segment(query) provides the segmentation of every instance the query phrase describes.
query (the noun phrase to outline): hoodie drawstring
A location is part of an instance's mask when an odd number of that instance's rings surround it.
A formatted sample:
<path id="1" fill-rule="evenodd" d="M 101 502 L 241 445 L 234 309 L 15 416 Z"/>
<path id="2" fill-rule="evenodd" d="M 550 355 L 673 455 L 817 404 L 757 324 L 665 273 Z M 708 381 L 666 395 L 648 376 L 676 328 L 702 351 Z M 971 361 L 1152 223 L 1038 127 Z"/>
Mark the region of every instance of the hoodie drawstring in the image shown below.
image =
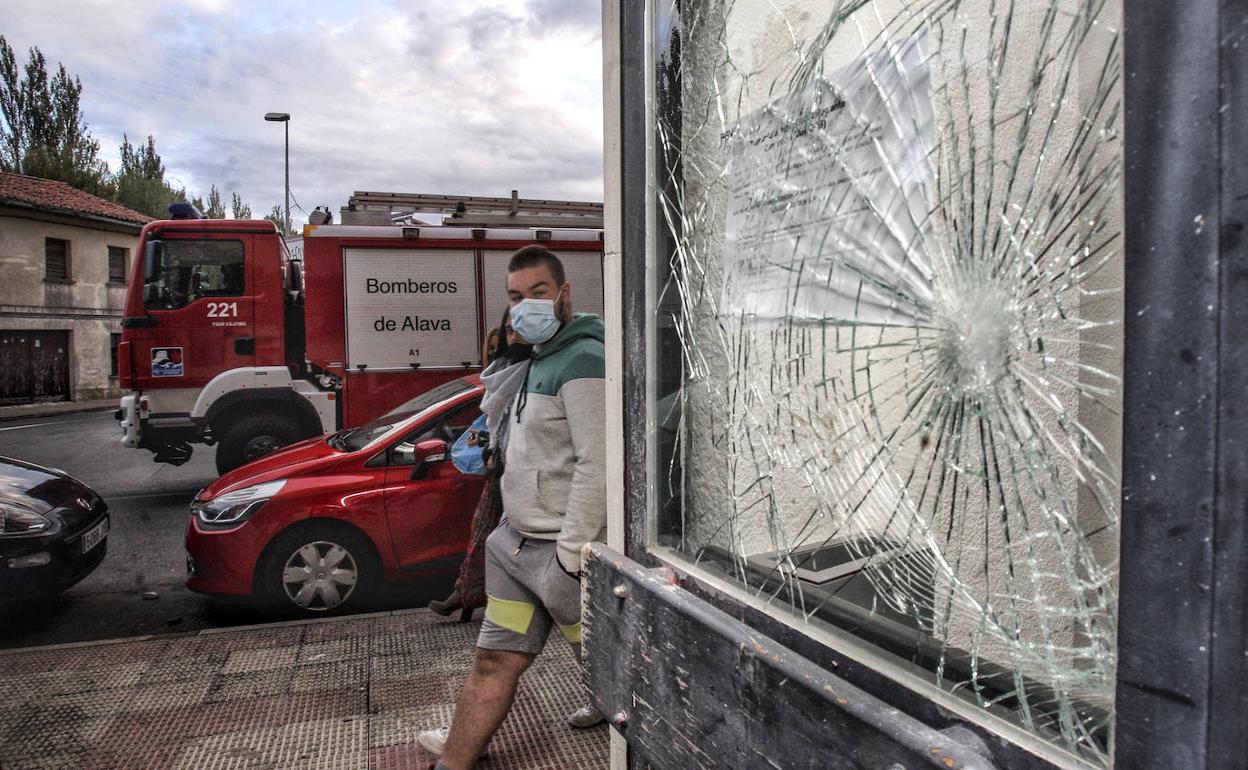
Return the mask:
<path id="1" fill-rule="evenodd" d="M 521 421 L 521 415 L 527 403 L 527 397 L 528 391 L 527 387 L 529 379 L 529 375 L 532 369 L 532 362 L 526 369 L 517 400 L 516 409 L 516 421 L 519 425 Z"/>

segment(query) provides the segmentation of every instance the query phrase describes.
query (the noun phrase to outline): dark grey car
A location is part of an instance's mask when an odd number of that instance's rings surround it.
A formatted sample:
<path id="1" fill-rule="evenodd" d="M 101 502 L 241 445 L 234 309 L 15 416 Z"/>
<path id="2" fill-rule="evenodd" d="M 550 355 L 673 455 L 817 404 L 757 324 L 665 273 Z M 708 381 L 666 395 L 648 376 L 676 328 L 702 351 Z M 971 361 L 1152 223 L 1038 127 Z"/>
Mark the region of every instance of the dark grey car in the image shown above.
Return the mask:
<path id="1" fill-rule="evenodd" d="M 100 564 L 106 554 L 109 525 L 109 512 L 104 500 L 90 488 L 63 472 L 7 457 L 0 457 L 0 610 L 48 599 L 86 577 Z"/>

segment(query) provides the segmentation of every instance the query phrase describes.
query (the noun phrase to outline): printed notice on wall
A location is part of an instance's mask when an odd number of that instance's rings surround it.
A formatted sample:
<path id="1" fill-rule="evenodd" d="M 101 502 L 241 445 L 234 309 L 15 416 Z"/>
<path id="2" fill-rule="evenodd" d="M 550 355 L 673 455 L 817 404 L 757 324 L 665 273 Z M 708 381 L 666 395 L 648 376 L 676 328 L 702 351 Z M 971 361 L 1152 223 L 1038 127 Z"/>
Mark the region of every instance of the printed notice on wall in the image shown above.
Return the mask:
<path id="1" fill-rule="evenodd" d="M 753 324 L 773 324 L 783 321 L 909 325 L 928 320 L 931 306 L 931 261 L 924 241 L 931 194 L 930 154 L 933 121 L 925 39 L 921 34 L 889 43 L 827 78 L 765 106 L 728 129 L 721 138 L 729 190 L 725 245 L 725 280 L 721 313 L 729 318 Z"/>
<path id="2" fill-rule="evenodd" d="M 347 368 L 352 369 L 386 370 L 474 365 L 480 364 L 475 252 L 460 250 L 347 249 L 343 252 L 347 324 Z"/>

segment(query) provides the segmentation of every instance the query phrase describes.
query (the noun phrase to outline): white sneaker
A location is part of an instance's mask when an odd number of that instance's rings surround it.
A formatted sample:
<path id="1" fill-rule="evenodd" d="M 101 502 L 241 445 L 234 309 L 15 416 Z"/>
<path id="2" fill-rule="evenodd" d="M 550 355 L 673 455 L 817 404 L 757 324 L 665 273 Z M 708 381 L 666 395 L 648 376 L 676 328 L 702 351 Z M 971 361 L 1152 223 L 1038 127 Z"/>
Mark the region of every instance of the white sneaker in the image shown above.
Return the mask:
<path id="1" fill-rule="evenodd" d="M 605 721 L 604 715 L 600 712 L 591 704 L 586 704 L 575 711 L 566 720 L 568 725 L 575 728 L 583 729 L 595 726 Z"/>
<path id="2" fill-rule="evenodd" d="M 440 758 L 444 752 L 450 728 L 444 727 L 421 732 L 417 735 L 417 743 L 438 758 Z"/>
<path id="3" fill-rule="evenodd" d="M 418 744 L 433 754 L 435 758 L 440 759 L 445 751 L 446 744 L 449 734 L 449 727 L 442 727 L 431 730 L 420 732 L 417 736 L 417 740 Z M 483 751 L 478 759 L 483 759 L 488 755 L 488 751 Z"/>

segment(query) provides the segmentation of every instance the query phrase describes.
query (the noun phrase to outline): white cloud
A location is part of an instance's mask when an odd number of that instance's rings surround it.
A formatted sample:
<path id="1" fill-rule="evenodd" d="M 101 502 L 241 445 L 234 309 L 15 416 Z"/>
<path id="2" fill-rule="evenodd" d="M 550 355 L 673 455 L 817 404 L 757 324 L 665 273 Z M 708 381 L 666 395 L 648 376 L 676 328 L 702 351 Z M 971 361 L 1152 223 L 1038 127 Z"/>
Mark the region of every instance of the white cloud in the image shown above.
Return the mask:
<path id="1" fill-rule="evenodd" d="M 32 44 L 82 78 L 85 115 L 107 155 L 114 156 L 123 131 L 133 139 L 153 134 L 170 175 L 200 195 L 214 183 L 226 193 L 237 188 L 258 215 L 282 200 L 282 126 L 262 121 L 267 111 L 291 112 L 291 190 L 306 209 L 326 203 L 336 210 L 354 189 L 502 195 L 517 187 L 525 197 L 601 199 L 600 5 L 592 0 L 469 1 L 436 5 L 419 0 L 349 4 L 327 1 L 257 5 L 214 0 L 162 5 L 132 0 L 97 2 L 8 0 L 0 11 L 0 29 L 21 56 Z"/>

